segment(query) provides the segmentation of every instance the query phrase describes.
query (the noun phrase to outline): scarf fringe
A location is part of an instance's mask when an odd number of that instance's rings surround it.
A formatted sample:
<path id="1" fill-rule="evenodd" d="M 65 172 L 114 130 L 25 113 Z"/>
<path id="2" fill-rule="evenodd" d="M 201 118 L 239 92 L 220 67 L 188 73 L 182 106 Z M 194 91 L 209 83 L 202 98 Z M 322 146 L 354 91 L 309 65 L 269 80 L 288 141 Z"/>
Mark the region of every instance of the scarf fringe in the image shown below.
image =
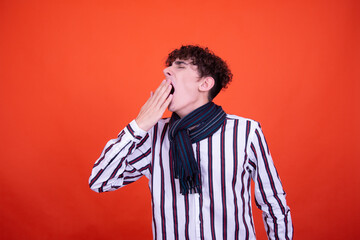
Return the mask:
<path id="1" fill-rule="evenodd" d="M 199 175 L 197 174 L 198 175 L 193 175 L 193 177 L 189 177 L 185 179 L 179 179 L 180 181 L 180 189 L 181 194 L 185 195 L 189 193 L 191 194 L 196 193 L 200 193 L 201 191 L 201 185 L 199 179 Z"/>

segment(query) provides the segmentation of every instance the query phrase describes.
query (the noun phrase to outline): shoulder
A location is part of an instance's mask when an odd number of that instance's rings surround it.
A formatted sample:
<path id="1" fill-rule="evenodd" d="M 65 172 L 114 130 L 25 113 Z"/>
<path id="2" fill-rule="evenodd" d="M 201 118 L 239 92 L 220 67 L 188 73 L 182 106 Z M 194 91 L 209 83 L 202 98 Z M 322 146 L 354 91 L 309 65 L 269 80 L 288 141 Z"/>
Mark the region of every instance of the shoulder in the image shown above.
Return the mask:
<path id="1" fill-rule="evenodd" d="M 235 115 L 229 114 L 227 114 L 226 119 L 226 123 L 230 128 L 234 126 L 237 126 L 239 134 L 240 133 L 247 132 L 245 133 L 249 136 L 255 135 L 256 131 L 260 131 L 261 133 L 261 126 L 259 122 L 250 118 L 243 117 Z"/>
<path id="2" fill-rule="evenodd" d="M 248 124 L 256 126 L 261 124 L 260 123 L 252 119 L 248 118 L 235 115 L 231 114 L 227 114 L 226 119 L 229 121 L 236 121 L 240 123 L 238 124 Z"/>

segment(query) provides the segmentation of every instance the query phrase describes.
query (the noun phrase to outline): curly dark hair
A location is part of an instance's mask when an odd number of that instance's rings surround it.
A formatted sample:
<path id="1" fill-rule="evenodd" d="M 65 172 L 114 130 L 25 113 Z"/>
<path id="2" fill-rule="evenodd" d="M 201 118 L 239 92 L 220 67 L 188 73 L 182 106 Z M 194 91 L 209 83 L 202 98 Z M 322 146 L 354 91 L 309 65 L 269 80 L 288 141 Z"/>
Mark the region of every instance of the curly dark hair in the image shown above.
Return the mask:
<path id="1" fill-rule="evenodd" d="M 167 67 L 172 65 L 172 64 L 176 59 L 187 60 L 191 60 L 193 64 L 197 66 L 199 71 L 200 77 L 205 77 L 210 76 L 215 80 L 215 84 L 209 93 L 209 99 L 210 101 L 215 98 L 222 88 L 226 88 L 231 81 L 233 76 L 225 61 L 224 61 L 207 48 L 203 48 L 199 46 L 191 45 L 187 45 L 182 47 L 174 50 L 169 54 L 165 64 Z"/>

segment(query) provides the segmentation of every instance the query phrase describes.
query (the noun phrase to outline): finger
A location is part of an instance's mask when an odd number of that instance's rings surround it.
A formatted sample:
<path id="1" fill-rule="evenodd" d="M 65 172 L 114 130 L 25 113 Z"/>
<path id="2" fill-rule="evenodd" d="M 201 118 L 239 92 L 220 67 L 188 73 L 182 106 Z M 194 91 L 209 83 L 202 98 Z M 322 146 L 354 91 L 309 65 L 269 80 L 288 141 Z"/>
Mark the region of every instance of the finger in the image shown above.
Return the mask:
<path id="1" fill-rule="evenodd" d="M 150 96 L 145 103 L 144 106 L 146 106 L 150 105 L 153 100 L 153 96 L 154 94 L 151 90 L 150 95 Z"/>
<path id="2" fill-rule="evenodd" d="M 160 108 L 169 96 L 171 91 L 171 87 L 172 89 L 171 85 L 168 85 L 167 87 L 161 95 L 159 95 L 158 100 L 158 104 L 159 108 Z"/>
<path id="3" fill-rule="evenodd" d="M 168 108 L 168 107 L 171 102 L 173 98 L 173 94 L 170 94 L 166 100 L 164 102 L 161 107 L 161 111 L 164 112 L 165 112 L 166 108 Z"/>
<path id="4" fill-rule="evenodd" d="M 166 80 L 163 80 L 155 91 L 154 94 L 155 95 L 159 93 L 163 88 L 166 84 Z"/>
<path id="5" fill-rule="evenodd" d="M 158 105 L 163 103 L 168 96 L 171 90 L 171 88 L 170 81 L 166 81 L 166 82 L 161 84 L 161 85 L 156 91 L 154 95 L 154 103 Z"/>
<path id="6" fill-rule="evenodd" d="M 153 91 L 149 100 L 149 103 L 155 103 L 155 105 L 158 101 L 158 97 L 162 88 L 165 84 L 165 80 L 163 80 L 160 84 L 155 91 L 154 93 Z"/>
<path id="7" fill-rule="evenodd" d="M 151 92 L 151 95 L 145 104 L 145 106 L 144 107 L 150 111 L 156 110 L 160 108 L 162 103 L 165 101 L 164 94 L 167 93 L 165 97 L 167 97 L 169 93 L 167 90 L 167 86 L 170 86 L 170 80 L 163 80 L 155 91 L 156 92 Z"/>
<path id="8" fill-rule="evenodd" d="M 156 93 L 161 95 L 167 88 L 170 84 L 172 82 L 169 80 L 163 80 L 159 87 L 158 88 Z"/>

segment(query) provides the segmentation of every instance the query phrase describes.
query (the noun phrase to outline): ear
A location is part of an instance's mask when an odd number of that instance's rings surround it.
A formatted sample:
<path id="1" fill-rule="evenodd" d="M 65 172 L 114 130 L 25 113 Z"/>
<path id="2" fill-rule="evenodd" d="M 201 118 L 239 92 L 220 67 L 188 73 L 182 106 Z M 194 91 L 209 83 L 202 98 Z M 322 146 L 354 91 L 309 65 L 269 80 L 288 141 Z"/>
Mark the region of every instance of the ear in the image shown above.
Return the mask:
<path id="1" fill-rule="evenodd" d="M 199 90 L 203 92 L 206 91 L 210 91 L 213 86 L 214 86 L 215 82 L 215 81 L 212 77 L 208 76 L 208 77 L 203 78 L 199 86 Z"/>

